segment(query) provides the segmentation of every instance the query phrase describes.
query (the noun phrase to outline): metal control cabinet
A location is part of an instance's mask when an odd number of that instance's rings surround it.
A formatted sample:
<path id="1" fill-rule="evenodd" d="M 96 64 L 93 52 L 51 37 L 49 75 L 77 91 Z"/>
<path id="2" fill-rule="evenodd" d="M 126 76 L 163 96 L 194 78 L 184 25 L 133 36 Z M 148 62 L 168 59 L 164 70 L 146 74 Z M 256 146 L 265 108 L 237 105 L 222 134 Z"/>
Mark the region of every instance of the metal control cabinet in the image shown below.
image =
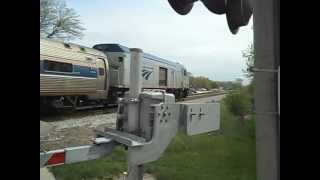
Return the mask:
<path id="1" fill-rule="evenodd" d="M 189 103 L 191 104 L 181 104 L 181 110 L 184 112 L 180 114 L 182 115 L 180 122 L 182 129 L 186 134 L 190 135 L 194 135 L 208 132 L 212 131 L 219 130 L 220 126 L 220 104 L 218 103 L 196 104 L 193 104 Z"/>

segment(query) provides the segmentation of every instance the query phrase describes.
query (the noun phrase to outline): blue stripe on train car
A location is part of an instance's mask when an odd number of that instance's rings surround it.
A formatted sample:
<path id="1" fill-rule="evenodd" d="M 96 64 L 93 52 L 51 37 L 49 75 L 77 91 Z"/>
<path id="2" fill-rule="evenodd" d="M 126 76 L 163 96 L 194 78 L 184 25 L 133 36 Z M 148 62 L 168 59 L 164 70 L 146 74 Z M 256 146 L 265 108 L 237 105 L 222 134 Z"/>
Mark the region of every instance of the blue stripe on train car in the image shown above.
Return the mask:
<path id="1" fill-rule="evenodd" d="M 68 76 L 86 77 L 93 78 L 97 78 L 97 68 L 95 68 L 87 66 L 73 65 L 73 72 L 66 72 L 52 71 L 48 71 L 44 70 L 43 65 L 43 61 L 40 61 L 40 73 L 43 74 L 63 75 Z"/>
<path id="2" fill-rule="evenodd" d="M 73 73 L 75 73 L 77 75 L 87 77 L 92 77 L 96 78 L 97 76 L 97 68 L 96 68 L 85 66 L 74 65 L 73 67 L 74 69 L 73 68 Z"/>

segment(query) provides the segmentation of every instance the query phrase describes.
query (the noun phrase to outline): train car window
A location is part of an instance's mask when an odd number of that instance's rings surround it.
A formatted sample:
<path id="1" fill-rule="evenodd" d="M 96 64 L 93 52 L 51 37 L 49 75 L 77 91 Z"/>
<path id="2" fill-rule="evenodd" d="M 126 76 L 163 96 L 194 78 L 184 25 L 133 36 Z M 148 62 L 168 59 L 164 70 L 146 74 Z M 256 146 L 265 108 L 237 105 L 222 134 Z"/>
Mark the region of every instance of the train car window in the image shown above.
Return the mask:
<path id="1" fill-rule="evenodd" d="M 167 69 L 162 67 L 159 67 L 159 86 L 167 86 Z"/>
<path id="2" fill-rule="evenodd" d="M 65 72 L 72 72 L 73 70 L 73 65 L 70 63 L 58 62 L 54 61 L 44 60 L 43 64 L 44 66 L 44 70 L 50 71 Z"/>
<path id="3" fill-rule="evenodd" d="M 100 76 L 104 76 L 104 72 L 105 72 L 104 68 L 99 68 L 99 74 Z"/>
<path id="4" fill-rule="evenodd" d="M 123 62 L 123 57 L 118 57 L 120 63 Z"/>
<path id="5" fill-rule="evenodd" d="M 80 47 L 80 50 L 84 52 L 85 52 L 85 48 L 84 47 Z"/>
<path id="6" fill-rule="evenodd" d="M 64 42 L 64 47 L 68 48 L 72 48 L 71 47 L 69 44 L 65 43 Z"/>

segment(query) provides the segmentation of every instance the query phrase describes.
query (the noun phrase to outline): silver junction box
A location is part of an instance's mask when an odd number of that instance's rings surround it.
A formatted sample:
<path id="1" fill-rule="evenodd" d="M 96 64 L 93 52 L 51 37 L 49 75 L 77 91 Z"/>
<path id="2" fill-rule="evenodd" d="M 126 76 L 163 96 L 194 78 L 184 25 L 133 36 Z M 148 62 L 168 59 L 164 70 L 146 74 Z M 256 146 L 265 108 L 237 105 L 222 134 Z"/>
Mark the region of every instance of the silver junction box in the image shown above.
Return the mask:
<path id="1" fill-rule="evenodd" d="M 218 130 L 220 129 L 220 104 L 218 103 L 207 103 L 203 104 L 189 103 L 185 103 L 181 104 L 181 110 L 182 112 L 180 118 L 180 130 L 184 131 L 185 133 L 189 135 L 193 135 L 205 133 Z"/>

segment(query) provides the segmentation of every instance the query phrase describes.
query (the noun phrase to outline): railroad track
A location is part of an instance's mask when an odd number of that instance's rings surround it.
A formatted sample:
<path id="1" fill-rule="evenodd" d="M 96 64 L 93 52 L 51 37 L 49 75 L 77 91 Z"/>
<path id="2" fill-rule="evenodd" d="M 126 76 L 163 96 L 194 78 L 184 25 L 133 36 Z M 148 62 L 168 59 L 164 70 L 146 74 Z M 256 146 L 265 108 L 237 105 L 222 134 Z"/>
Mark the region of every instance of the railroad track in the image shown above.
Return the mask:
<path id="1" fill-rule="evenodd" d="M 227 94 L 227 92 L 218 92 L 220 93 L 214 92 L 208 92 L 210 93 L 197 94 L 189 96 L 185 98 L 183 98 L 178 100 L 179 102 L 182 101 L 186 101 L 196 99 L 203 98 L 207 97 L 220 95 Z"/>

